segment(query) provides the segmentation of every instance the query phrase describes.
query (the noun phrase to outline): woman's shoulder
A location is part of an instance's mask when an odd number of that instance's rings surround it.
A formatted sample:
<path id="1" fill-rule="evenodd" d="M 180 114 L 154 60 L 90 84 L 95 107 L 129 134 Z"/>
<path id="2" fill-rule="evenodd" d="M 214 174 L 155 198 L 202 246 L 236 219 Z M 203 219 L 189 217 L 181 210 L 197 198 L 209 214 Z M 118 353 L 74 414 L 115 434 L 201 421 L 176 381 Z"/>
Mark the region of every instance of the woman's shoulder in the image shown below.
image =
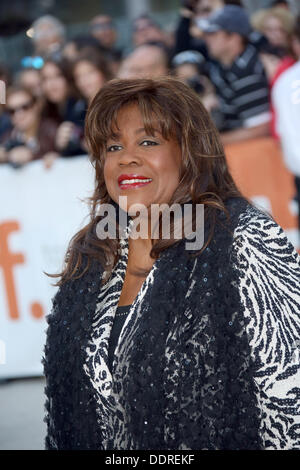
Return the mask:
<path id="1" fill-rule="evenodd" d="M 253 204 L 253 203 L 244 197 L 237 197 L 233 198 L 230 198 L 225 201 L 225 206 L 228 210 L 231 218 L 235 223 L 236 227 L 240 227 L 241 229 L 251 223 L 257 223 L 262 220 L 275 222 L 271 214 L 269 213 L 263 208 Z"/>
<path id="2" fill-rule="evenodd" d="M 291 242 L 283 229 L 273 218 L 269 213 L 262 208 L 258 208 L 245 200 L 242 205 L 237 202 L 235 207 L 239 206 L 239 210 L 235 210 L 236 222 L 234 229 L 234 244 L 237 248 L 240 254 L 243 253 L 249 260 L 251 256 L 258 263 L 268 262 L 268 259 L 272 258 L 277 262 L 290 262 L 289 266 L 294 268 L 300 270 L 300 257 L 296 250 L 295 246 Z"/>
<path id="3" fill-rule="evenodd" d="M 71 278 L 66 280 L 60 285 L 52 298 L 52 310 L 46 318 L 49 323 L 54 316 L 59 317 L 74 316 L 74 312 L 86 310 L 93 301 L 99 290 L 103 272 L 103 269 L 100 263 L 92 258 L 87 266 L 88 260 L 86 255 L 83 255 L 83 262 L 78 274 L 75 273 Z"/>
<path id="4" fill-rule="evenodd" d="M 262 208 L 259 208 L 248 202 L 244 207 L 244 209 L 238 213 L 237 222 L 235 229 L 235 238 L 243 238 L 254 246 L 254 242 L 263 244 L 267 247 L 275 249 L 276 245 L 281 248 L 285 248 L 291 251 L 296 251 L 284 230 L 276 221 L 269 212 Z"/>
<path id="5" fill-rule="evenodd" d="M 297 351 L 300 328 L 299 321 L 299 315 L 300 295 L 299 290 L 300 268 L 300 257 L 282 228 L 268 213 L 250 205 L 246 210 L 240 213 L 239 220 L 234 233 L 234 248 L 237 256 L 233 258 L 234 264 L 238 271 L 238 288 L 246 326 L 254 369 L 255 382 L 258 388 L 260 406 L 264 414 L 262 421 L 266 427 L 271 423 L 272 434 L 264 435 L 266 448 L 277 448 L 292 449 L 299 444 L 299 437 L 294 431 L 294 427 L 299 418 L 295 388 L 295 384 L 299 382 L 299 368 L 297 360 Z M 283 424 L 286 432 L 281 432 Z"/>
<path id="6" fill-rule="evenodd" d="M 262 240 L 273 239 L 274 243 L 285 244 L 290 244 L 287 235 L 281 226 L 276 222 L 271 214 L 266 209 L 254 205 L 245 198 L 234 198 L 226 202 L 226 206 L 229 211 L 231 219 L 232 227 L 234 230 L 234 237 L 235 239 L 243 237 L 246 238 L 251 238 L 255 237 Z"/>

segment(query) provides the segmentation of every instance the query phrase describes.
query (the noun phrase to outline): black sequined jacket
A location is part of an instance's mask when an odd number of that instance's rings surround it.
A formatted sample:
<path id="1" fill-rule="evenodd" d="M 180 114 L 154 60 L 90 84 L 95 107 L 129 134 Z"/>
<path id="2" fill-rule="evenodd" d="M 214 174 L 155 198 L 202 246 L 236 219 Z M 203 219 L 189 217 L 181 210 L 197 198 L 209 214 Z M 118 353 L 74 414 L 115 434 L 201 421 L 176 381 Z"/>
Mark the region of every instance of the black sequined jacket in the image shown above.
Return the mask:
<path id="1" fill-rule="evenodd" d="M 152 268 L 132 306 L 121 333 L 114 357 L 112 373 L 107 367 L 107 357 L 109 336 L 125 275 L 128 252 L 128 237 L 122 237 L 120 258 L 109 281 L 100 289 L 102 269 L 96 261 L 82 278 L 65 283 L 54 296 L 52 312 L 47 316 L 48 328 L 43 361 L 46 380 L 46 449 L 280 449 L 300 449 L 299 430 L 300 424 L 299 401 L 300 392 L 299 365 L 300 258 L 280 227 L 267 215 L 250 205 L 246 200 L 238 198 L 226 202 L 231 215 L 231 232 L 218 222 L 213 240 L 201 255 L 191 258 L 185 248 L 184 240 L 163 252 Z M 220 212 L 218 221 L 226 222 Z"/>

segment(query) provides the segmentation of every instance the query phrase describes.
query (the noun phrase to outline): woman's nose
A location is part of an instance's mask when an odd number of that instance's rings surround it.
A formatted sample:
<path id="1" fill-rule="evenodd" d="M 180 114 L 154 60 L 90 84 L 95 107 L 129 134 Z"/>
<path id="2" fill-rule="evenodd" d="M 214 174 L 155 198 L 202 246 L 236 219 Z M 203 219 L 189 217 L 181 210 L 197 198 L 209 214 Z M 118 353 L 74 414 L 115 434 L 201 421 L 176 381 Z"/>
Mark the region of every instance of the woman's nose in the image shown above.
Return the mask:
<path id="1" fill-rule="evenodd" d="M 120 152 L 119 161 L 119 165 L 137 165 L 141 164 L 141 159 L 138 154 L 137 151 L 133 150 L 128 150 Z"/>

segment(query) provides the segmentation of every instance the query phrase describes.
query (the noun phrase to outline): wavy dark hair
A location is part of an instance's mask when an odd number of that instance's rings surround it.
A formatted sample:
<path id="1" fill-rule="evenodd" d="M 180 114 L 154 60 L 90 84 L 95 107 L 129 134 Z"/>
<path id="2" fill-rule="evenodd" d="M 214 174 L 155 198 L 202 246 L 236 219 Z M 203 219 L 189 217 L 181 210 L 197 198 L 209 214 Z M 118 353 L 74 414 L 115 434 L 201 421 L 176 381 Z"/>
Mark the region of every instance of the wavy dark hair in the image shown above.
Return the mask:
<path id="1" fill-rule="evenodd" d="M 92 260 L 97 260 L 105 267 L 106 281 L 118 259 L 120 230 L 116 239 L 98 239 L 96 232 L 96 225 L 102 217 L 96 213 L 102 203 L 114 203 L 107 191 L 103 170 L 107 142 L 117 127 L 118 112 L 125 106 L 135 104 L 139 107 L 147 134 L 154 135 L 155 129 L 159 129 L 164 139 L 176 138 L 181 147 L 182 159 L 180 171 L 180 181 L 169 204 L 178 203 L 204 204 L 206 218 L 209 222 L 210 234 L 200 253 L 209 244 L 213 236 L 217 211 L 223 211 L 230 218 L 224 202 L 230 197 L 242 197 L 228 169 L 223 148 L 218 131 L 196 93 L 186 85 L 173 78 L 163 78 L 159 79 L 116 79 L 109 82 L 99 91 L 90 104 L 85 121 L 85 136 L 92 163 L 95 169 L 95 189 L 90 201 L 90 219 L 88 224 L 72 237 L 65 258 L 65 267 L 61 273 L 52 275 L 60 278 L 56 285 L 60 285 L 68 279 L 80 277 L 88 269 Z M 170 239 L 157 239 L 152 241 L 151 257 L 156 259 L 162 251 L 179 241 L 171 237 Z"/>
<path id="2" fill-rule="evenodd" d="M 53 55 L 46 58 L 44 62 L 43 68 L 41 70 L 42 81 L 43 79 L 43 71 L 45 67 L 49 64 L 54 65 L 67 84 L 67 94 L 65 98 L 66 102 L 68 99 L 75 100 L 73 101 L 80 99 L 80 95 L 75 86 L 74 79 L 73 79 L 71 63 L 66 59 L 60 56 Z M 50 101 L 47 96 L 44 96 L 43 116 L 51 118 L 59 123 L 64 122 L 64 107 L 61 109 L 59 105 Z"/>
<path id="3" fill-rule="evenodd" d="M 112 79 L 112 73 L 110 69 L 108 60 L 105 55 L 100 48 L 100 46 L 98 50 L 91 46 L 90 47 L 86 47 L 79 53 L 77 58 L 73 61 L 72 66 L 72 71 L 74 76 L 74 71 L 78 63 L 83 62 L 87 62 L 94 66 L 97 70 L 101 72 L 107 81 Z"/>

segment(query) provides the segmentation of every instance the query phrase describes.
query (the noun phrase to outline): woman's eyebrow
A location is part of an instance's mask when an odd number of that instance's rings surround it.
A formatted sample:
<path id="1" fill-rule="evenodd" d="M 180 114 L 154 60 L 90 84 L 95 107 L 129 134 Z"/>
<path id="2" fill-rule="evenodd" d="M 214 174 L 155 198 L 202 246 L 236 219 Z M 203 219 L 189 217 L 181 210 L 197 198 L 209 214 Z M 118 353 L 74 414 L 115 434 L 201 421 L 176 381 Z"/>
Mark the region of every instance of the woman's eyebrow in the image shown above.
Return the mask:
<path id="1" fill-rule="evenodd" d="M 136 134 L 143 133 L 145 132 L 146 134 L 146 129 L 144 128 L 138 128 L 135 132 Z M 153 128 L 152 131 L 155 133 L 159 133 L 161 132 L 157 129 Z"/>
<path id="2" fill-rule="evenodd" d="M 114 140 L 118 140 L 122 137 L 122 133 L 118 132 L 115 132 L 111 133 L 107 140 L 111 140 L 110 139 Z M 135 134 L 137 134 L 146 133 L 146 129 L 144 128 L 139 128 L 135 130 Z M 154 133 L 158 133 L 159 135 L 160 131 L 157 129 L 153 128 L 152 131 Z"/>
<path id="3" fill-rule="evenodd" d="M 113 140 L 117 140 L 120 139 L 121 135 L 121 133 L 115 132 L 112 133 L 108 136 L 107 141 L 111 139 Z"/>

